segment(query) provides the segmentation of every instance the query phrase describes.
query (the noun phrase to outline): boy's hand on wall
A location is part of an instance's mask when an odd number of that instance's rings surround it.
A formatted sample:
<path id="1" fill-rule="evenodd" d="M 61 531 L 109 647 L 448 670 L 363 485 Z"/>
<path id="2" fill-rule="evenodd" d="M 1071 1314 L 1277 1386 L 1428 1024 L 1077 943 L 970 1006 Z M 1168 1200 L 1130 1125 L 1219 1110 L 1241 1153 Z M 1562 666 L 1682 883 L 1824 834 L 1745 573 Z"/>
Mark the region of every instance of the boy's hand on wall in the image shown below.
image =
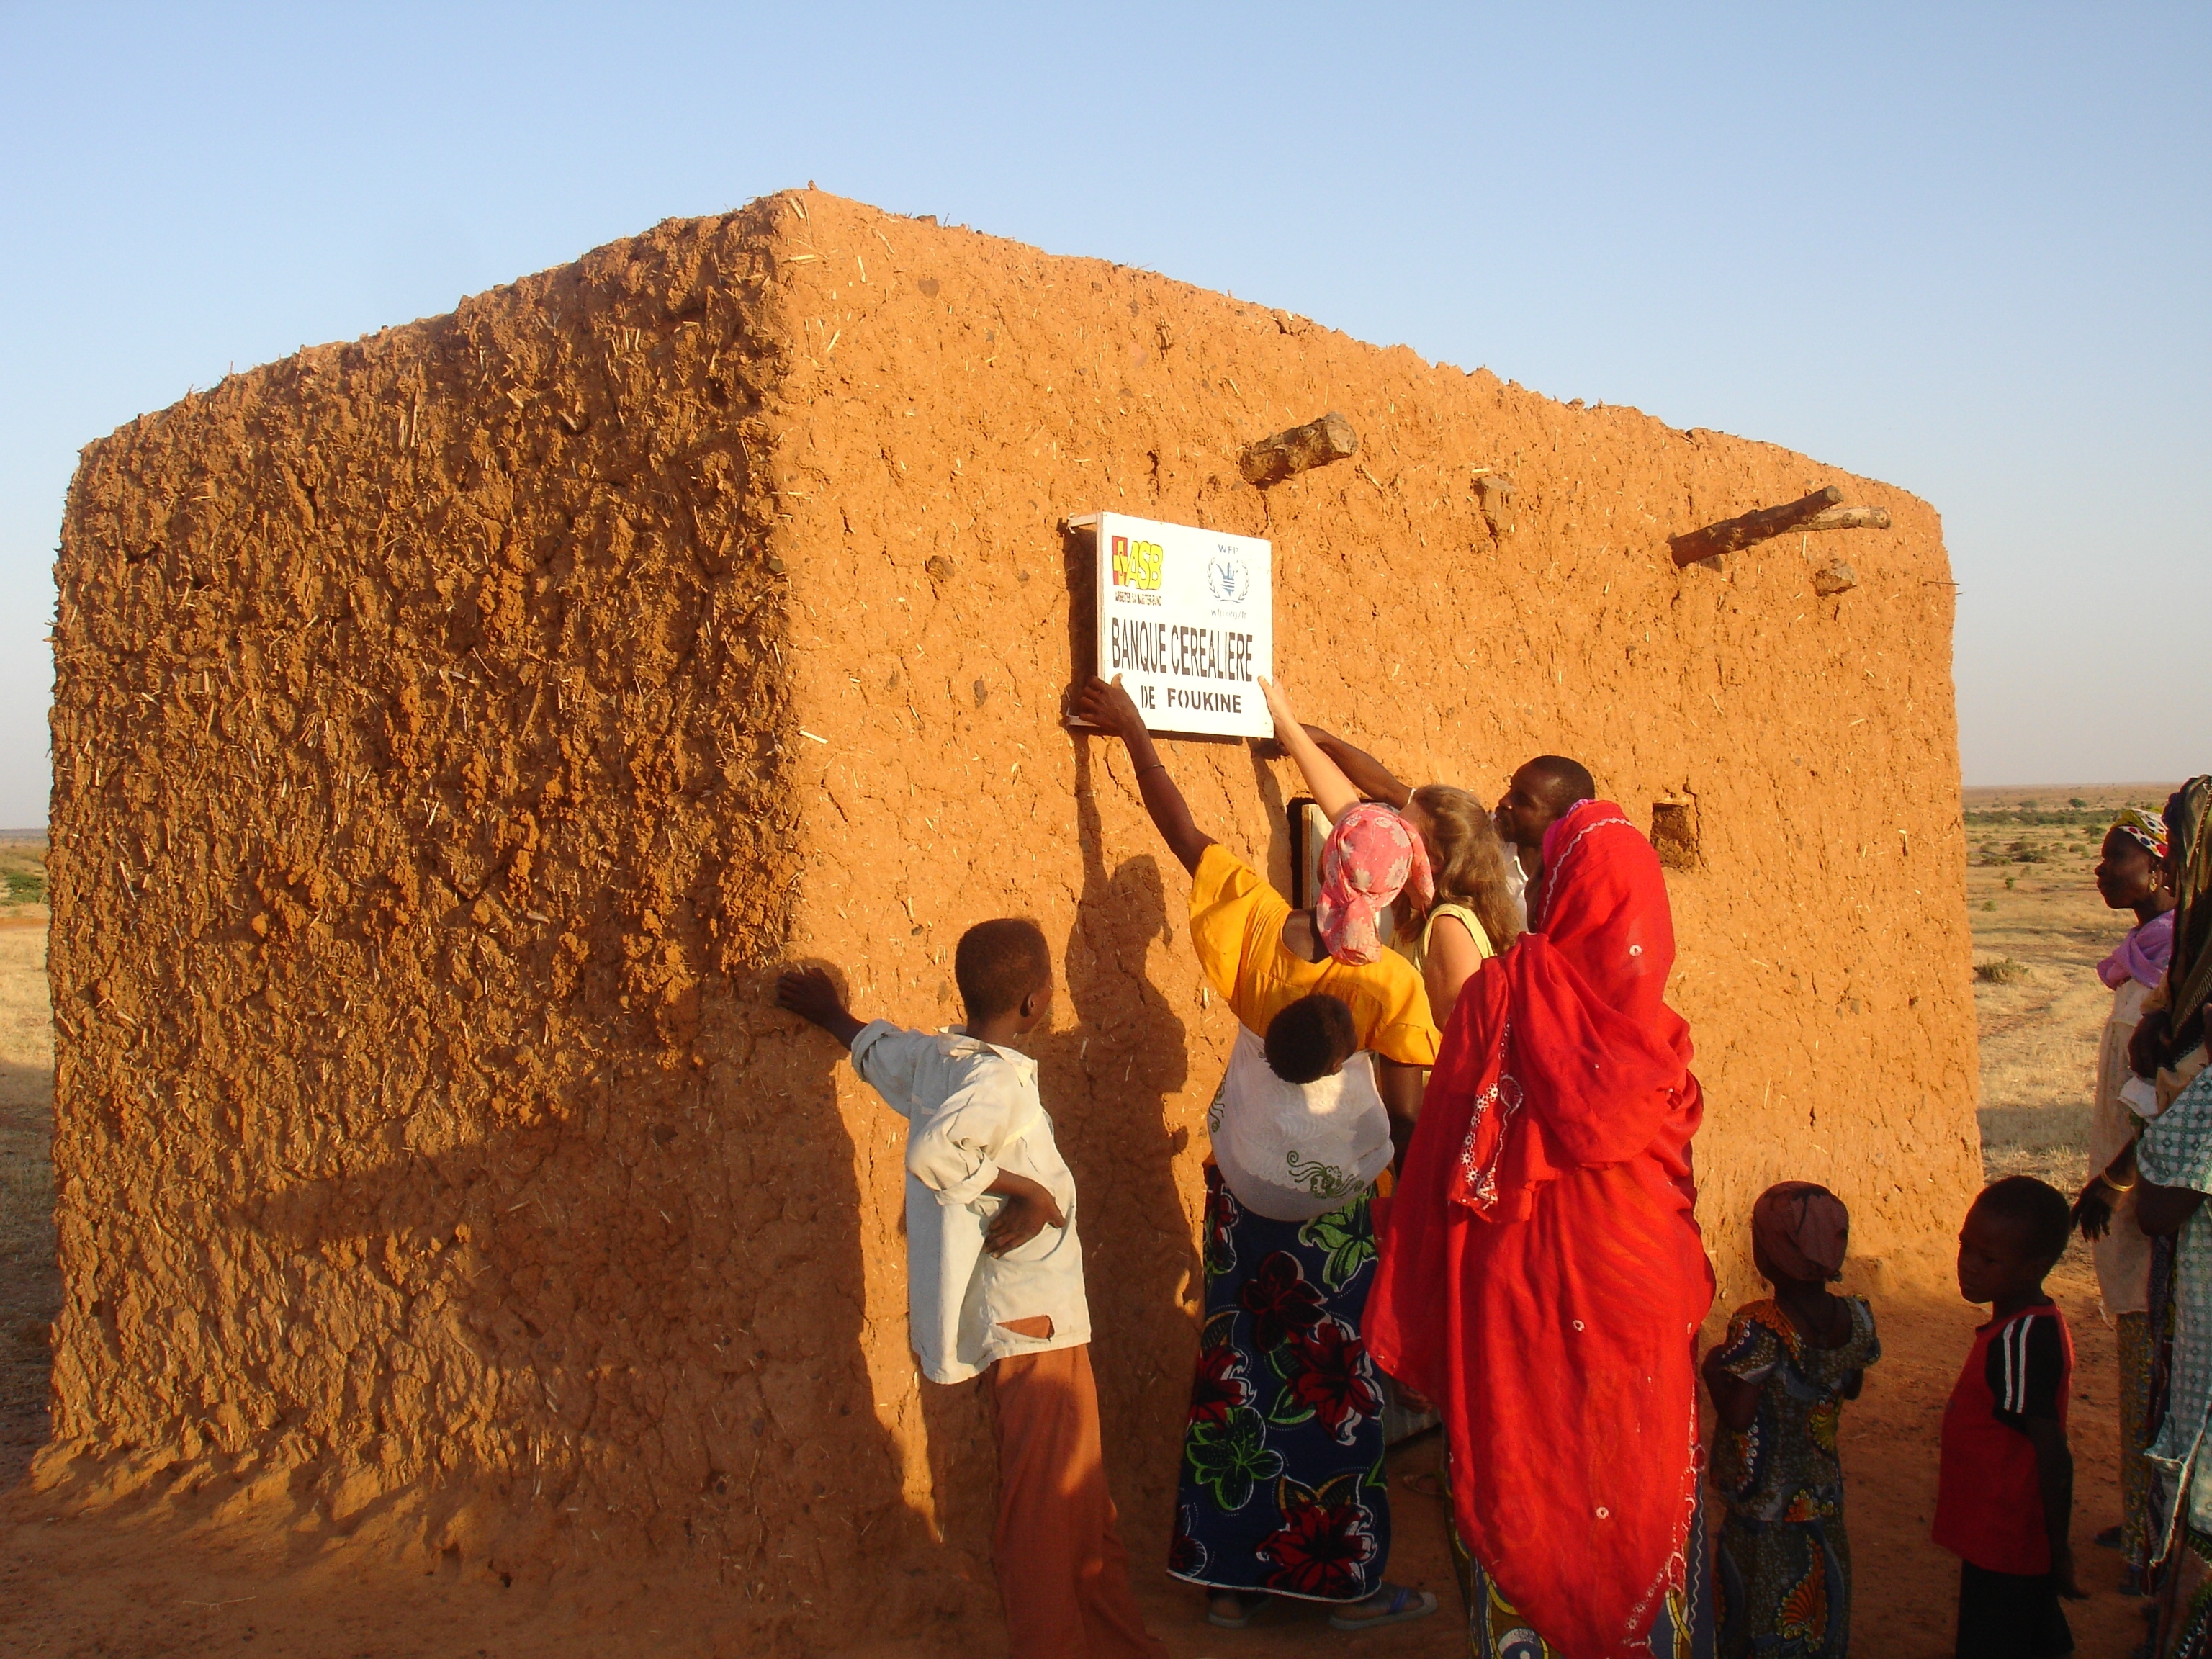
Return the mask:
<path id="1" fill-rule="evenodd" d="M 1065 1215 L 1048 1188 L 1033 1180 L 1003 1170 L 987 1192 L 1002 1196 L 1006 1200 L 986 1228 L 985 1244 L 994 1255 L 1003 1255 L 1033 1239 L 1047 1226 L 1065 1228 Z"/>
<path id="2" fill-rule="evenodd" d="M 1142 716 L 1118 676 L 1111 684 L 1094 675 L 1079 695 L 1076 712 L 1084 721 L 1128 741 L 1146 732 Z"/>
<path id="3" fill-rule="evenodd" d="M 776 1000 L 778 1006 L 825 1030 L 848 1047 L 864 1024 L 848 1012 L 829 972 L 817 966 L 786 972 L 778 978 Z"/>

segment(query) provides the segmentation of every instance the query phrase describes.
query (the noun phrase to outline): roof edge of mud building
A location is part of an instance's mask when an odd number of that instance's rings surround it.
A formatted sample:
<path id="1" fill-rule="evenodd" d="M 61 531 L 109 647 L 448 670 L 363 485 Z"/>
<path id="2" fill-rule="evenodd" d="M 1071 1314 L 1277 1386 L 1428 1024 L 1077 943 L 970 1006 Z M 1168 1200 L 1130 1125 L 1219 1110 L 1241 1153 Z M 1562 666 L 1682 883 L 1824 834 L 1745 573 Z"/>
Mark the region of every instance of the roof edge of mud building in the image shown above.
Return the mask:
<path id="1" fill-rule="evenodd" d="M 751 240 L 787 273 L 793 260 L 779 251 L 799 246 L 811 227 L 808 204 L 862 213 L 921 233 L 974 237 L 1037 262 L 1142 276 L 1179 301 L 1219 304 L 1255 320 L 1270 319 L 1284 335 L 1327 334 L 1382 357 L 1401 353 L 1430 374 L 1451 374 L 1488 386 L 1496 397 L 1574 416 L 1641 422 L 1660 434 L 1699 445 L 1716 442 L 1770 453 L 1813 467 L 1829 481 L 1846 481 L 1881 492 L 1881 506 L 1910 505 L 1932 515 L 1937 544 L 1942 545 L 1941 514 L 1932 503 L 1901 485 L 1842 467 L 1775 441 L 1708 427 L 1677 427 L 1632 404 L 1559 398 L 1479 365 L 1472 369 L 1423 356 L 1408 344 L 1371 342 L 1301 314 L 1101 256 L 1055 252 L 969 226 L 941 226 L 934 215 L 905 214 L 820 190 L 811 185 L 778 188 L 720 213 L 666 216 L 642 231 L 601 243 L 562 263 L 538 269 L 461 297 L 452 310 L 388 325 L 353 337 L 304 344 L 292 353 L 227 374 L 214 388 L 192 388 L 173 404 L 143 412 L 83 447 L 87 453 L 235 381 L 263 380 L 294 366 L 318 365 L 331 354 L 419 335 L 427 344 L 438 331 L 469 319 L 471 309 L 497 299 L 542 302 L 558 283 L 587 276 L 617 258 L 634 263 L 636 250 L 653 247 L 659 239 L 750 224 Z M 795 348 L 798 331 L 787 325 L 759 334 L 763 343 Z M 903 264 L 894 252 L 888 270 L 899 273 Z M 772 378 L 788 383 L 787 362 Z M 682 319 L 663 297 L 671 321 Z"/>

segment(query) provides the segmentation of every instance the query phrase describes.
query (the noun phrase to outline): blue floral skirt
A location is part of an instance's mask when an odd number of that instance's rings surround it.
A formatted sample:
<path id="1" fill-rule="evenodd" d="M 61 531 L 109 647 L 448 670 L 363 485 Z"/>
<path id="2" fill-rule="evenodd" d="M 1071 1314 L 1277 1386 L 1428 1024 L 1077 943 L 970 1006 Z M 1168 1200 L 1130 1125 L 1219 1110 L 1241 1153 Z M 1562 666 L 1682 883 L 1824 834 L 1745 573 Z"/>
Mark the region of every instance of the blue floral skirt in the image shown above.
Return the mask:
<path id="1" fill-rule="evenodd" d="M 1382 1587 L 1390 1539 L 1380 1380 L 1360 1334 L 1376 1255 L 1368 1194 L 1307 1223 L 1274 1221 L 1243 1208 L 1209 1164 L 1205 1249 L 1205 1318 L 1182 1461 L 1170 1573 L 1194 1584 L 1328 1601 L 1362 1601 Z"/>
<path id="2" fill-rule="evenodd" d="M 1719 1653 L 1728 1659 L 1847 1659 L 1850 1624 L 1850 1555 L 1838 1486 L 1825 1502 L 1832 1513 L 1803 1521 L 1756 1522 L 1730 1512 L 1723 1522 L 1715 1553 Z"/>

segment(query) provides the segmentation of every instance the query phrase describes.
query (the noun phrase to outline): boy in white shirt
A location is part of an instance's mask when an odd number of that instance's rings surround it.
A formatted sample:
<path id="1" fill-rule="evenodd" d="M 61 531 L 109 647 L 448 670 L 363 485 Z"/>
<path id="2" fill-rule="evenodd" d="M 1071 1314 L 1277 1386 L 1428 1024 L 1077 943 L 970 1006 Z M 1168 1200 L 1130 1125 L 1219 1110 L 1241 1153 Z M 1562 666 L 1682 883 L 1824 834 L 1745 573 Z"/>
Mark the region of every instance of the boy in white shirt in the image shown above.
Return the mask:
<path id="1" fill-rule="evenodd" d="M 778 1002 L 845 1043 L 860 1077 L 908 1121 L 906 1201 L 911 1340 L 927 1377 L 947 1384 L 989 1372 L 1000 1462 L 1001 1493 L 993 1552 L 1014 1659 L 1166 1659 L 1133 1602 L 1103 1468 L 1072 1174 L 1060 1155 L 1038 1091 L 1036 1061 L 1006 1045 L 1046 1024 L 1054 996 L 1049 950 L 1040 927 L 1026 919 L 997 919 L 969 929 L 955 951 L 955 976 L 967 1014 L 966 1025 L 935 1033 L 855 1018 L 820 968 L 785 974 L 779 981 Z"/>

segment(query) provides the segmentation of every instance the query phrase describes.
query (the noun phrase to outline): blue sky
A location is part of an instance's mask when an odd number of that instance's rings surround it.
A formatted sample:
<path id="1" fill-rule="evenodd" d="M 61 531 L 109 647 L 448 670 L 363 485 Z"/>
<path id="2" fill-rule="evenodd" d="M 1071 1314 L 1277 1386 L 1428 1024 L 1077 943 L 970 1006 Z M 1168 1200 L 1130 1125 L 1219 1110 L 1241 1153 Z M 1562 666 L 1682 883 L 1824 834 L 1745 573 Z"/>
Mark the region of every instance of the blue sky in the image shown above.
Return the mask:
<path id="1" fill-rule="evenodd" d="M 671 216 L 712 212 L 809 179 L 840 193 L 1225 289 L 1544 390 L 1778 441 L 1923 494 L 1942 511 L 1960 589 L 1956 674 L 1969 782 L 2137 781 L 2212 769 L 2199 651 L 2212 616 L 2212 518 L 2198 501 L 2212 445 L 2212 7 L 1875 6 L 1046 8 L 43 5 L 0 9 L 0 826 L 44 821 L 52 551 L 76 447 L 237 368 L 419 316 Z"/>

